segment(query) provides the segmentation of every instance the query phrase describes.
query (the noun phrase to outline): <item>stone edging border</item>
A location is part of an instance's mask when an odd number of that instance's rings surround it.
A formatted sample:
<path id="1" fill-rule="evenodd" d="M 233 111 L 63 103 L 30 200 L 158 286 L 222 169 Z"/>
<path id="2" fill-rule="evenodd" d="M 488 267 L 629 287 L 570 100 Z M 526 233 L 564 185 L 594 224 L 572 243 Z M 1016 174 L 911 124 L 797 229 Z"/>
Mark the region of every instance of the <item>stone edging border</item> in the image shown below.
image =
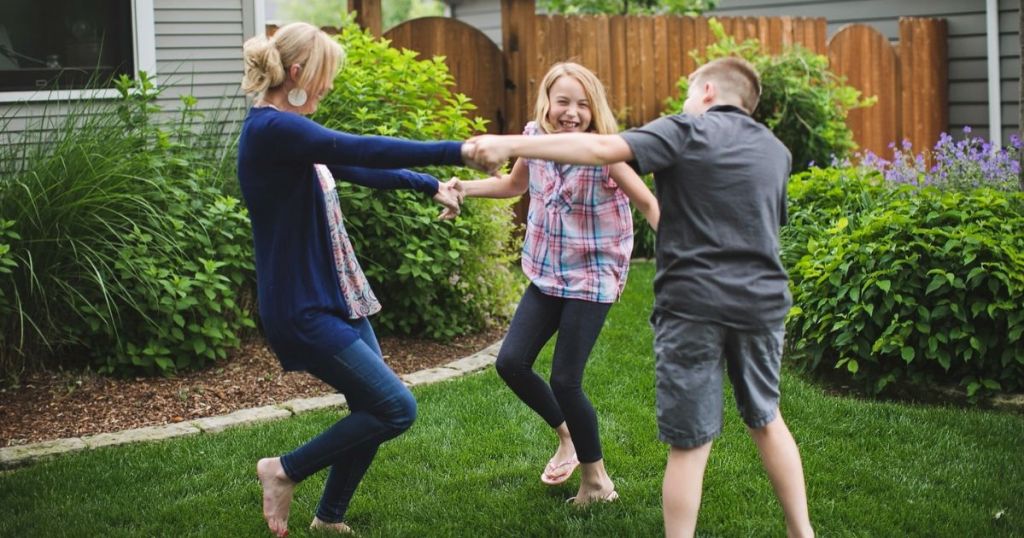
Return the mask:
<path id="1" fill-rule="evenodd" d="M 345 407 L 346 401 L 342 394 L 296 399 L 278 404 L 236 411 L 229 414 L 158 426 L 153 426 L 102 434 L 53 440 L 23 445 L 0 448 L 0 470 L 7 470 L 71 452 L 144 441 L 153 441 L 198 434 L 210 434 L 229 428 L 286 418 L 306 412 L 331 407 Z M 463 376 L 486 368 L 495 362 L 502 340 L 498 341 L 473 354 L 437 367 L 429 368 L 400 376 L 405 384 L 411 387 L 435 383 Z"/>

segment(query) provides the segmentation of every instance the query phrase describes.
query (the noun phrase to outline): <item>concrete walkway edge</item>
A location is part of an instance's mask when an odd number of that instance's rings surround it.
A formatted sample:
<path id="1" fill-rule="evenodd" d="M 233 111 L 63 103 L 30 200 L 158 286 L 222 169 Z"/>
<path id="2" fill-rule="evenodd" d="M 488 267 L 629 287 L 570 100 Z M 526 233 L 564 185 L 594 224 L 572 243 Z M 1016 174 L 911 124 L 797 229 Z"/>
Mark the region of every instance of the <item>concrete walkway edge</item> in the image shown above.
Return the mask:
<path id="1" fill-rule="evenodd" d="M 0 469 L 10 469 L 68 453 L 136 442 L 160 440 L 191 435 L 215 433 L 230 428 L 286 418 L 309 411 L 333 407 L 345 408 L 346 402 L 344 396 L 340 394 L 296 399 L 273 405 L 236 411 L 228 414 L 182 422 L 86 436 L 53 440 L 23 445 L 0 448 Z M 485 369 L 494 363 L 502 342 L 500 340 L 473 354 L 438 367 L 430 368 L 400 376 L 407 385 L 411 387 L 435 383 L 452 379 Z"/>

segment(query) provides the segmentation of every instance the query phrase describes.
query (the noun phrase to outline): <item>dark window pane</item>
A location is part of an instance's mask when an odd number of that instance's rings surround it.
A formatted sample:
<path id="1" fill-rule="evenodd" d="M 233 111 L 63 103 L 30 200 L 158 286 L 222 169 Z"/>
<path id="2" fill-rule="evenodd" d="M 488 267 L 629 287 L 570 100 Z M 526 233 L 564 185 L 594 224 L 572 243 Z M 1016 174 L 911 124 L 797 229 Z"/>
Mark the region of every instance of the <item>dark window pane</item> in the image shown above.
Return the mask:
<path id="1" fill-rule="evenodd" d="M 93 79 L 93 86 L 109 86 L 110 79 L 121 73 L 132 75 L 134 71 L 131 0 L 1 0 L 0 5 L 0 91 L 83 88 Z"/>

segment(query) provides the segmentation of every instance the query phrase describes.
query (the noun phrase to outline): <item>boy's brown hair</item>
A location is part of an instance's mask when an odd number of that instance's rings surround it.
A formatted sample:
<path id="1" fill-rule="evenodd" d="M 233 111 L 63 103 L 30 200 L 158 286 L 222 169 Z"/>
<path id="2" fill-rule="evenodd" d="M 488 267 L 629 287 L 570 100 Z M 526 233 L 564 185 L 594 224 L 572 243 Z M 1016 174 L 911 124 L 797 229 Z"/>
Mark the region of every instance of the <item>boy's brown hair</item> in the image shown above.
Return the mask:
<path id="1" fill-rule="evenodd" d="M 702 83 L 703 81 L 710 80 L 716 83 L 717 89 L 721 92 L 731 94 L 738 98 L 746 112 L 752 114 L 757 107 L 761 91 L 760 77 L 755 67 L 746 60 L 736 57 L 727 57 L 714 60 L 700 67 L 690 75 L 689 80 L 691 85 Z"/>

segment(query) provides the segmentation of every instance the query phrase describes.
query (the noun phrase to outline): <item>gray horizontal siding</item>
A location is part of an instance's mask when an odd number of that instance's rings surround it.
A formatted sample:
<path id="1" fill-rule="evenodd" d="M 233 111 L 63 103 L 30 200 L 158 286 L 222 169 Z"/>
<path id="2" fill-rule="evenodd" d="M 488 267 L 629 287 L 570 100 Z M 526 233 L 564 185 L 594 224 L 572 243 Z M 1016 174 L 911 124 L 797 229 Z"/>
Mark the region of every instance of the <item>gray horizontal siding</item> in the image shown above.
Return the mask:
<path id="1" fill-rule="evenodd" d="M 242 73 L 242 45 L 251 30 L 246 23 L 246 3 L 264 0 L 155 0 L 155 27 L 158 70 L 164 89 L 159 104 L 167 110 L 178 109 L 181 95 L 190 95 L 197 98 L 197 108 L 206 111 L 217 111 L 231 108 L 241 104 L 239 85 Z"/>
<path id="2" fill-rule="evenodd" d="M 949 122 L 951 131 L 960 131 L 965 126 L 972 126 L 976 134 L 988 137 L 988 86 L 985 0 L 720 0 L 719 6 L 708 15 L 737 16 L 772 16 L 795 15 L 827 18 L 829 36 L 834 35 L 843 25 L 855 23 L 868 24 L 893 41 L 899 38 L 898 17 L 938 17 L 946 19 L 948 27 L 949 79 Z M 999 0 L 999 26 L 1001 110 L 1004 142 L 1018 129 L 1018 83 L 1020 75 L 1018 0 Z"/>
<path id="3" fill-rule="evenodd" d="M 502 44 L 502 28 L 500 0 L 463 0 L 454 7 L 454 17 L 482 31 L 500 48 Z"/>

